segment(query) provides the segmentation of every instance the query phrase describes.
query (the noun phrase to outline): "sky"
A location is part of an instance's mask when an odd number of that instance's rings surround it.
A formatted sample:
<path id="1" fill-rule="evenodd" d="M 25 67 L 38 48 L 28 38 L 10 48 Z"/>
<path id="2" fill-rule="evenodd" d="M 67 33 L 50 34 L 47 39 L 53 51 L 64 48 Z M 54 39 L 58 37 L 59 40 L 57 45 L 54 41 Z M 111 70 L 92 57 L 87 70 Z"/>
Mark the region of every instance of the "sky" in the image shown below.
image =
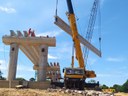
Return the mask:
<path id="1" fill-rule="evenodd" d="M 3 76 L 7 77 L 9 58 L 9 53 L 10 47 L 7 45 L 3 44 L 2 40 L 2 36 L 11 34 L 9 30 L 15 30 L 13 31 L 21 30 L 19 31 L 27 30 L 30 28 L 32 28 L 38 36 L 44 36 L 48 35 L 53 37 L 54 35 L 56 38 L 56 47 L 49 47 L 48 60 L 48 62 L 59 62 L 60 64 L 61 70 L 65 67 L 70 67 L 71 62 L 72 50 L 72 43 L 73 45 L 72 39 L 69 35 L 59 28 L 54 24 L 54 20 L 56 5 L 56 0 L 20 0 L 0 0 L 0 65 L 1 63 L 0 68 L 3 72 Z M 99 44 L 98 39 L 99 33 L 98 31 L 100 27 L 101 29 L 101 33 L 102 41 L 101 46 L 102 56 L 101 58 L 96 55 L 92 52 L 90 51 L 89 53 L 88 62 L 86 65 L 86 69 L 93 70 L 94 70 L 97 75 L 97 77 L 93 79 L 100 82 L 100 84 L 105 84 L 109 86 L 113 86 L 113 84 L 118 84 L 120 85 L 124 83 L 128 78 L 128 50 L 127 52 L 128 46 L 127 42 L 128 40 L 128 33 L 126 32 L 128 29 L 127 24 L 128 26 L 128 10 L 127 12 L 128 7 L 128 5 L 127 7 L 128 1 L 126 0 L 121 1 L 119 0 L 101 0 L 100 4 L 101 18 L 101 26 L 99 26 L 98 19 L 100 15 L 97 15 L 97 19 L 93 34 L 92 43 L 92 44 L 98 48 L 99 48 Z M 76 17 L 80 19 L 77 22 L 78 30 L 80 34 L 86 34 L 87 27 L 92 6 L 94 0 L 72 0 L 75 13 Z M 33 65 L 29 59 L 20 51 L 19 50 L 18 58 L 18 62 L 17 73 L 16 77 L 22 77 L 27 79 L 28 81 L 30 77 L 35 77 L 35 72 L 33 69 Z M 58 7 L 58 16 L 62 18 L 63 20 L 69 24 L 68 21 L 67 17 L 65 13 L 69 10 L 67 10 L 66 0 L 59 0 Z M 75 66 L 78 67 L 78 63 L 75 59 Z M 89 80 L 91 79 L 87 79 L 87 81 Z"/>

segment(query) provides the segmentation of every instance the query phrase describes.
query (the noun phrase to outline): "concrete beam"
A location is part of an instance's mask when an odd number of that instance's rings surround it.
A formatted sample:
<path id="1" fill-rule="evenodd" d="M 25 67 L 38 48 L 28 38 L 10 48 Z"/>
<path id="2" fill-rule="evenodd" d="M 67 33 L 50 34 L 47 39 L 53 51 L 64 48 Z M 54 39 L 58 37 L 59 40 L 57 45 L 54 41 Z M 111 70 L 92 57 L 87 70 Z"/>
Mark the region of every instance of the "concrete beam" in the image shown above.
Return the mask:
<path id="1" fill-rule="evenodd" d="M 28 52 L 38 64 L 39 61 L 39 58 L 38 58 L 33 50 L 32 46 L 29 46 L 25 48 Z"/>
<path id="2" fill-rule="evenodd" d="M 55 17 L 56 21 L 53 23 L 55 24 L 59 27 L 66 32 L 71 36 L 72 36 L 72 34 L 70 26 L 61 19 L 60 17 L 56 16 Z M 101 51 L 100 51 L 96 48 L 89 42 L 85 39 L 79 34 L 78 33 L 78 37 L 81 43 L 89 49 L 100 57 L 101 57 Z"/>
<path id="3" fill-rule="evenodd" d="M 36 58 L 37 58 L 38 61 L 39 59 L 39 47 L 37 46 L 28 46 L 32 49 L 31 50 Z"/>
<path id="4" fill-rule="evenodd" d="M 23 35 L 18 29 L 17 34 L 17 35 L 23 37 Z"/>
<path id="5" fill-rule="evenodd" d="M 22 37 L 8 36 L 3 36 L 2 38 L 3 42 L 7 45 L 9 45 L 13 43 L 16 43 L 20 45 L 27 45 L 32 46 L 30 45 L 34 46 L 45 45 L 50 46 L 53 47 L 51 46 L 55 47 L 56 45 L 56 39 L 54 38 L 48 37 L 50 38 L 44 37 L 29 37 L 25 38 L 27 37 Z"/>
<path id="6" fill-rule="evenodd" d="M 28 46 L 19 46 L 19 47 L 22 51 L 31 61 L 34 65 L 38 65 L 38 62 L 33 58 L 28 49 L 30 49 L 26 47 Z"/>
<path id="7" fill-rule="evenodd" d="M 27 31 L 23 31 L 24 33 L 24 37 L 28 37 L 28 35 Z"/>
<path id="8" fill-rule="evenodd" d="M 12 36 L 16 36 L 16 33 L 12 30 L 10 30 L 10 35 Z"/>

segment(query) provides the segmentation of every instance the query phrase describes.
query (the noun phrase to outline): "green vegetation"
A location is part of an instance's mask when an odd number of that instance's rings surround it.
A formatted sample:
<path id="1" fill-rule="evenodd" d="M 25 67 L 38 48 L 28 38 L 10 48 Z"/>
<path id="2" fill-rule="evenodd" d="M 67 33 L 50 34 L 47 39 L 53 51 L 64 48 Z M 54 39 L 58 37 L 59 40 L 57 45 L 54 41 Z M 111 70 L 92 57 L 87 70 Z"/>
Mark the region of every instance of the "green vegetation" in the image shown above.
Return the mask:
<path id="1" fill-rule="evenodd" d="M 0 69 L 0 80 L 6 80 L 6 78 L 1 75 L 3 74 Z"/>
<path id="2" fill-rule="evenodd" d="M 100 88 L 105 89 L 111 88 L 109 89 L 115 89 L 117 93 L 118 92 L 123 92 L 128 93 L 128 80 L 122 85 L 120 85 L 116 84 L 112 86 L 114 87 L 109 87 L 105 85 L 100 86 L 102 87 Z"/>
<path id="3" fill-rule="evenodd" d="M 36 81 L 35 78 L 34 79 L 33 77 L 28 80 L 30 81 L 34 81 L 32 82 Z"/>
<path id="4" fill-rule="evenodd" d="M 118 85 L 114 85 L 113 88 L 114 86 L 116 90 L 122 92 L 128 93 L 128 79 L 122 86 Z"/>
<path id="5" fill-rule="evenodd" d="M 24 79 L 25 78 L 19 77 L 17 78 L 16 79 L 16 80 L 23 81 L 28 81 Z"/>
<path id="6" fill-rule="evenodd" d="M 101 89 L 108 89 L 109 87 L 104 84 L 104 85 L 101 86 Z"/>

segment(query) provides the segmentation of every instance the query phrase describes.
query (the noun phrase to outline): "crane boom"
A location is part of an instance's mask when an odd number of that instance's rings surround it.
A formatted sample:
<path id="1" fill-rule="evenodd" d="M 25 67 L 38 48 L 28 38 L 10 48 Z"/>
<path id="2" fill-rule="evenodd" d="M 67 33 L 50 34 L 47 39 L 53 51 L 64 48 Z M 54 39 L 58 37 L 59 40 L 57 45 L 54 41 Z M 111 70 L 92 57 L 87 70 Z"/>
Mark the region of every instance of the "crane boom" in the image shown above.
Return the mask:
<path id="1" fill-rule="evenodd" d="M 96 19 L 97 12 L 99 4 L 99 0 L 94 0 L 94 1 L 91 11 L 90 15 L 89 22 L 87 30 L 86 37 L 85 37 L 87 41 L 88 39 L 88 42 L 91 42 L 92 37 L 95 23 Z M 89 50 L 85 45 L 83 50 L 84 58 L 85 61 L 84 61 L 87 65 L 87 59 L 89 54 Z"/>
<path id="2" fill-rule="evenodd" d="M 69 20 L 72 33 L 72 37 L 74 42 L 76 54 L 76 58 L 78 59 L 79 67 L 81 68 L 85 68 L 84 63 L 84 61 L 81 48 L 80 43 L 80 41 L 78 37 L 78 33 L 76 21 L 73 8 L 71 0 L 67 0 L 67 4 L 69 12 L 69 16 L 68 14 L 69 18 L 68 16 Z"/>

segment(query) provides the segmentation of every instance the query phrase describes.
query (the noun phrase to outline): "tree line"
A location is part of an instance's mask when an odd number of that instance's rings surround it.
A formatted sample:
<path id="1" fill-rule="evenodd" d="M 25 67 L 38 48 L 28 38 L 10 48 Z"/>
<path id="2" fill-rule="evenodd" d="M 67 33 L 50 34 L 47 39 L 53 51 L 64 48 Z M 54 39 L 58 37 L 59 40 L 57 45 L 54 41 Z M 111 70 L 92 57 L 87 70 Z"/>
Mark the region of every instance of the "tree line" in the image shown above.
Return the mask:
<path id="1" fill-rule="evenodd" d="M 106 89 L 110 88 L 111 89 L 115 89 L 117 93 L 118 92 L 123 92 L 128 93 L 128 80 L 122 85 L 115 84 L 111 87 L 107 87 L 109 86 L 103 85 L 101 87 L 102 89 Z"/>

